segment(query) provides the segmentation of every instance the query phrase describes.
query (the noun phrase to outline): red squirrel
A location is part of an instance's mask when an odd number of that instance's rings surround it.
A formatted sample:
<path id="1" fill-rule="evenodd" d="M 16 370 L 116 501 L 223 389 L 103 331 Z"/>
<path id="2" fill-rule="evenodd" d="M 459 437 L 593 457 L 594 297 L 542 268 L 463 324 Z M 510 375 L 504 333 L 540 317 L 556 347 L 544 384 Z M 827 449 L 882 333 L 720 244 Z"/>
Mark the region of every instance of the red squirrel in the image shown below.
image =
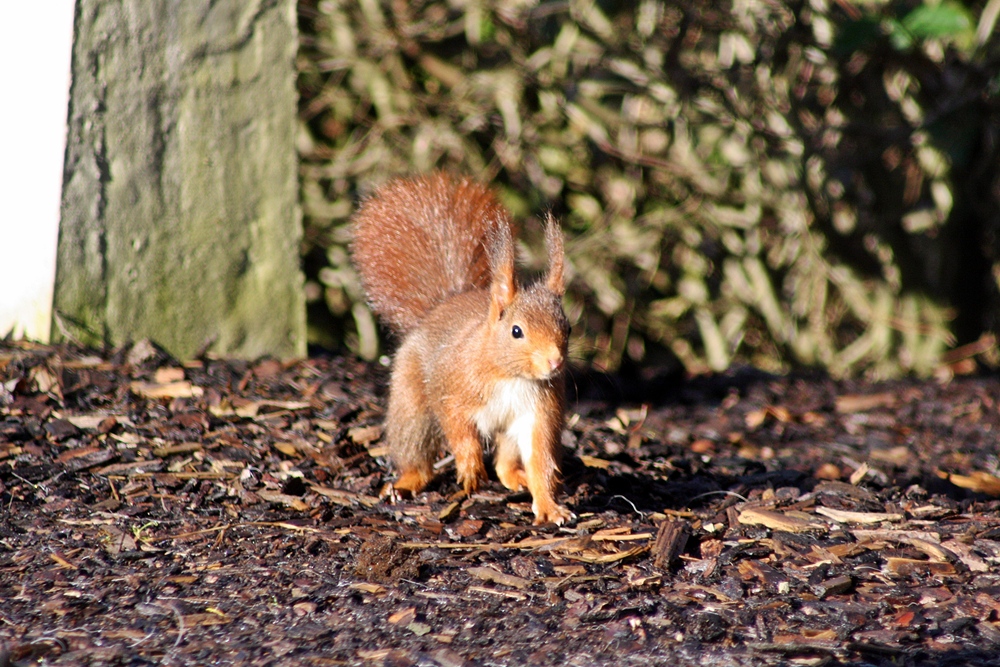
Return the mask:
<path id="1" fill-rule="evenodd" d="M 486 479 L 483 445 L 494 449 L 496 475 L 505 488 L 530 491 L 535 524 L 564 523 L 574 516 L 554 498 L 560 486 L 561 433 L 564 424 L 567 341 L 570 327 L 562 307 L 564 255 L 561 231 L 550 215 L 546 224 L 548 272 L 542 281 L 525 287 L 515 279 L 515 249 L 511 218 L 488 187 L 471 180 L 439 173 L 387 183 L 363 203 L 353 218 L 353 258 L 372 309 L 402 340 L 393 363 L 385 430 L 388 452 L 399 474 L 394 488 L 416 494 L 432 480 L 434 463 L 443 444 L 454 456 L 458 480 L 468 495 Z"/>

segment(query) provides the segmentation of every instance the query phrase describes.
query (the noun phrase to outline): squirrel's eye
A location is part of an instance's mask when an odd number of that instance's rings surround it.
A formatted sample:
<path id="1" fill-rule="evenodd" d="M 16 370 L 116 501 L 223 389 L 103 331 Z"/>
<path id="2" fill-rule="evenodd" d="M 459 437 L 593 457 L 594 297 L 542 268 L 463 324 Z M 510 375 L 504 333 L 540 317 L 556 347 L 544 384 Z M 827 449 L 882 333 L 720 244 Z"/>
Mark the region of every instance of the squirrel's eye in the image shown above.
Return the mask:
<path id="1" fill-rule="evenodd" d="M 513 338 L 518 339 L 522 338 L 524 334 L 522 330 L 518 325 L 514 325 L 512 329 L 512 334 Z"/>

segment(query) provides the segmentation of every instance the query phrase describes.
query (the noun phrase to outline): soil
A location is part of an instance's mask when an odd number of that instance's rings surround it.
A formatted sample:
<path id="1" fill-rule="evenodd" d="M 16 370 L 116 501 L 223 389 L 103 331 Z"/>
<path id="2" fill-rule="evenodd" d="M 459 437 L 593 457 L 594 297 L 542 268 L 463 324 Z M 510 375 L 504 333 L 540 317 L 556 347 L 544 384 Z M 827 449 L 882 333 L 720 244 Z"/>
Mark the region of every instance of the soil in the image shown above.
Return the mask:
<path id="1" fill-rule="evenodd" d="M 529 496 L 509 493 L 494 480 L 472 497 L 461 496 L 447 458 L 430 490 L 407 500 L 385 493 L 392 476 L 380 438 L 387 374 L 384 368 L 343 357 L 249 362 L 209 359 L 181 365 L 147 342 L 107 353 L 6 342 L 0 353 L 0 667 L 28 665 L 700 665 L 976 665 L 1000 663 L 1000 490 L 998 450 L 1000 377 L 866 384 L 815 377 L 774 377 L 748 371 L 703 378 L 610 378 L 576 375 L 564 441 L 565 501 L 578 517 L 567 526 L 533 526 Z"/>

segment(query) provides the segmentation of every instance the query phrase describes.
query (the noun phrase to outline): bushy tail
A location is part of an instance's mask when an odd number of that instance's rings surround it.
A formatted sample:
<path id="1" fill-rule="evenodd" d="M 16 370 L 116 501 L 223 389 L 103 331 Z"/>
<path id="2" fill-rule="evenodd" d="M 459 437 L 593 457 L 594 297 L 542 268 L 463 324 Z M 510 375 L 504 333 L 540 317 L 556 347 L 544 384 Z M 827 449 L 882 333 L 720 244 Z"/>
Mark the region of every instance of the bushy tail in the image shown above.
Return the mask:
<path id="1" fill-rule="evenodd" d="M 353 220 L 353 258 L 373 311 L 396 333 L 404 335 L 413 328 L 436 306 L 450 296 L 475 288 L 489 288 L 491 283 L 490 259 L 485 245 L 498 235 L 490 230 L 502 225 L 507 233 L 500 236 L 511 239 L 509 216 L 489 188 L 468 179 L 457 179 L 441 172 L 410 179 L 393 181 L 382 187 L 363 203 Z"/>

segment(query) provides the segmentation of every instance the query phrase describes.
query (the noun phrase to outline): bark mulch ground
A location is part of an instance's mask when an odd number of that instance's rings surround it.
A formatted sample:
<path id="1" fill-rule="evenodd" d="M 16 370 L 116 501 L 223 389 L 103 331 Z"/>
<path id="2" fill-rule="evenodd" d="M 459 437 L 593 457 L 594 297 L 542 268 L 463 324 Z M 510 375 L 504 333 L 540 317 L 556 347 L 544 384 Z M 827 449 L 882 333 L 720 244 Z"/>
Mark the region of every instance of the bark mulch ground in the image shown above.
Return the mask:
<path id="1" fill-rule="evenodd" d="M 448 460 L 429 491 L 409 500 L 381 497 L 391 475 L 379 437 L 387 372 L 350 358 L 315 358 L 300 362 L 205 360 L 181 365 L 146 342 L 105 355 L 82 350 L 3 342 L 0 361 L 0 667 L 15 665 L 659 665 L 972 665 L 998 662 L 1000 648 L 1000 449 L 1000 378 L 990 377 L 869 385 L 820 378 L 777 378 L 749 372 L 709 378 L 614 383 L 580 376 L 565 435 L 566 500 L 578 518 L 572 525 L 532 527 L 529 496 L 508 493 L 495 481 L 471 498 L 460 497 Z"/>

